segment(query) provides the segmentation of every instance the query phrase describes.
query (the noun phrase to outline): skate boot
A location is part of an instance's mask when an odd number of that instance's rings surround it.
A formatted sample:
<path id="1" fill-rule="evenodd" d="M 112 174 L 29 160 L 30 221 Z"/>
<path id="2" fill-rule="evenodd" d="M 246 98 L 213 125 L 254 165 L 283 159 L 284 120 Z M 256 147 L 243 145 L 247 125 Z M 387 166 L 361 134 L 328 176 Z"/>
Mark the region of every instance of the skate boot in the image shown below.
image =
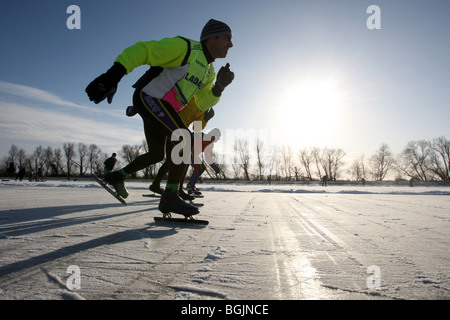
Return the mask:
<path id="1" fill-rule="evenodd" d="M 149 187 L 149 190 L 157 194 L 161 195 L 163 193 L 164 189 L 161 188 L 159 184 L 152 183 Z"/>
<path id="2" fill-rule="evenodd" d="M 127 198 L 129 194 L 125 186 L 124 182 L 125 178 L 123 174 L 119 171 L 113 171 L 115 172 L 110 172 L 105 175 L 105 179 L 104 179 L 108 184 L 112 185 L 119 196 L 123 198 Z"/>
<path id="3" fill-rule="evenodd" d="M 188 185 L 188 194 L 195 197 L 196 196 L 202 196 L 202 193 L 195 187 L 189 187 Z"/>
<path id="4" fill-rule="evenodd" d="M 177 194 L 177 193 L 169 189 L 165 189 L 161 196 L 161 200 L 159 204 L 159 210 L 164 214 L 172 213 L 181 214 L 187 217 L 200 213 L 199 212 L 198 208 L 191 205 L 182 200 Z"/>
<path id="5" fill-rule="evenodd" d="M 195 197 L 192 196 L 188 194 L 182 190 L 179 190 L 179 197 L 184 200 L 187 201 L 191 201 L 195 200 Z"/>

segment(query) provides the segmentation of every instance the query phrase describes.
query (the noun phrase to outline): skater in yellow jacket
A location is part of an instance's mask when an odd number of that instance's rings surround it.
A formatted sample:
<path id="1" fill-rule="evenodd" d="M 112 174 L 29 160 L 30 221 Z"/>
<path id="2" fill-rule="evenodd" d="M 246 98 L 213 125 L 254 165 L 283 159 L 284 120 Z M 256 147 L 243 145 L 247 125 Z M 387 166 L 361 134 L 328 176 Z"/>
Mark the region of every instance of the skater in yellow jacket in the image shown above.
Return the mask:
<path id="1" fill-rule="evenodd" d="M 231 29 L 225 23 L 211 19 L 204 27 L 202 31 L 200 41 L 196 41 L 180 37 L 168 38 L 157 41 L 139 42 L 123 51 L 116 59 L 113 66 L 106 72 L 91 82 L 86 89 L 90 100 L 99 103 L 105 99 L 111 103 L 119 82 L 123 76 L 129 73 L 135 68 L 142 65 L 152 65 L 154 74 L 150 82 L 139 87 L 133 97 L 133 103 L 143 120 L 146 139 L 149 146 L 149 152 L 138 157 L 128 165 L 121 169 L 110 173 L 104 179 L 112 185 L 120 196 L 126 198 L 128 194 L 123 181 L 132 173 L 145 168 L 164 159 L 164 153 L 167 138 L 167 161 L 170 161 L 168 181 L 159 205 L 159 210 L 164 213 L 170 212 L 190 216 L 199 212 L 197 208 L 185 202 L 179 198 L 177 193 L 181 177 L 187 164 L 175 164 L 171 156 L 171 151 L 174 146 L 188 140 L 187 137 L 181 137 L 180 141 L 172 142 L 171 137 L 173 132 L 178 129 L 185 129 L 181 132 L 190 132 L 180 117 L 179 113 L 191 99 L 195 99 L 196 104 L 200 110 L 205 111 L 217 104 L 224 89 L 232 82 L 234 75 L 228 64 L 220 69 L 216 76 L 212 63 L 217 59 L 226 57 L 229 49 L 233 46 Z M 181 149 L 186 152 L 190 152 L 191 146 Z"/>
<path id="2" fill-rule="evenodd" d="M 204 130 L 208 122 L 214 115 L 214 111 L 212 107 L 206 111 L 202 111 L 196 106 L 195 99 L 191 99 L 184 109 L 183 109 L 178 113 L 186 126 L 189 127 L 193 124 L 194 131 L 200 132 Z M 169 168 L 169 162 L 165 161 L 159 169 L 157 174 L 153 182 L 149 187 L 149 190 L 161 195 L 164 190 L 160 186 L 161 181 L 166 174 Z M 181 179 L 179 189 L 179 196 L 184 200 L 194 200 L 194 198 L 183 191 L 183 182 L 189 167 L 186 167 Z M 192 158 L 193 160 L 191 164 L 194 166 L 194 170 L 198 171 L 199 169 L 198 164 L 194 160 L 194 156 L 200 156 L 195 154 L 195 150 L 192 150 Z M 215 127 L 213 133 L 218 136 L 214 136 L 214 142 L 217 142 L 221 131 Z M 211 142 L 202 141 L 202 152 Z M 132 116 L 134 112 L 129 112 L 134 109 L 134 106 L 127 108 L 127 115 Z"/>

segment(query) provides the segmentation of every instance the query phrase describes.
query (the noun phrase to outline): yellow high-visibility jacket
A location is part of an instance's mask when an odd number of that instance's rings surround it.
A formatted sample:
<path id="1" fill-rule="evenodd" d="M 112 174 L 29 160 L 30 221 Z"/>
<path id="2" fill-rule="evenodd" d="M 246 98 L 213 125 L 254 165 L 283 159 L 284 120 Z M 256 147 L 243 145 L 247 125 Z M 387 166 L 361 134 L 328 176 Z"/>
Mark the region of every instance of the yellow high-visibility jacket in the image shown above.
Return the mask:
<path id="1" fill-rule="evenodd" d="M 215 78 L 215 73 L 211 62 L 207 58 L 200 42 L 179 37 L 167 38 L 157 41 L 139 42 L 132 46 L 127 48 L 117 57 L 115 61 L 123 65 L 129 74 L 135 68 L 142 65 L 146 65 L 162 67 L 162 72 L 141 90 L 151 96 L 169 102 L 173 107 L 178 112 L 184 108 L 191 99 L 195 99 L 195 103 L 200 110 L 204 111 L 214 106 L 221 98 L 213 95 L 212 90 L 213 82 Z"/>
<path id="2" fill-rule="evenodd" d="M 182 109 L 179 113 L 180 116 L 186 126 L 188 127 L 196 121 L 201 121 L 201 132 L 206 127 L 207 123 L 204 119 L 205 111 L 199 110 L 199 109 L 196 104 L 194 99 L 191 99 L 184 109 Z"/>

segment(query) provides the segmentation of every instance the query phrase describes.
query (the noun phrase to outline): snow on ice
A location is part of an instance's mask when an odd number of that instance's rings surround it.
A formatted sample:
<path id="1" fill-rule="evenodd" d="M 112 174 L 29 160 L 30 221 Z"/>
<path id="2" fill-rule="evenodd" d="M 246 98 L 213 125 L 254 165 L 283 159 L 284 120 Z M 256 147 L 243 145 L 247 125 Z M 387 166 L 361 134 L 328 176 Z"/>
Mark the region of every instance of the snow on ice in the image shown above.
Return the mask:
<path id="1" fill-rule="evenodd" d="M 195 201 L 203 203 L 199 217 L 210 222 L 208 226 L 173 224 L 155 224 L 153 217 L 161 215 L 157 208 L 159 198 L 141 197 L 148 192 L 148 181 L 126 181 L 130 192 L 127 207 L 121 204 L 93 181 L 87 179 L 77 181 L 51 180 L 41 183 L 6 181 L 0 182 L 0 299 L 149 299 L 213 300 L 350 299 L 450 299 L 450 186 L 331 186 L 284 184 L 206 183 L 199 185 L 205 197 Z"/>

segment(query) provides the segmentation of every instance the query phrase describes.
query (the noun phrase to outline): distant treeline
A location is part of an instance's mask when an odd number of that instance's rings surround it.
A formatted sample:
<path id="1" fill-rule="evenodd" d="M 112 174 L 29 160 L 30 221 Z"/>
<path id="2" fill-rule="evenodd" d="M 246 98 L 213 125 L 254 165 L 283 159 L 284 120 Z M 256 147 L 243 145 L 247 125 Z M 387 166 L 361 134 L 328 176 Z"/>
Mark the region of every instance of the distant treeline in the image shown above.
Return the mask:
<path id="1" fill-rule="evenodd" d="M 267 151 L 263 142 L 257 139 L 254 145 L 254 150 L 250 150 L 249 141 L 244 139 L 236 139 L 234 145 L 234 155 L 230 163 L 226 163 L 225 156 L 212 152 L 212 160 L 222 169 L 218 175 L 206 163 L 206 171 L 202 178 L 229 180 L 308 181 L 328 181 L 347 180 L 364 182 L 369 181 L 384 181 L 388 175 L 396 180 L 421 181 L 450 181 L 450 141 L 443 136 L 430 140 L 410 141 L 399 154 L 393 154 L 388 144 L 384 143 L 367 158 L 363 155 L 359 159 L 347 160 L 344 149 L 334 148 L 306 148 L 294 151 L 290 146 L 273 147 Z M 27 175 L 40 171 L 49 176 L 73 178 L 89 176 L 93 174 L 102 175 L 104 171 L 104 162 L 110 155 L 105 153 L 95 144 L 73 143 L 67 142 L 60 148 L 38 146 L 31 155 L 15 144 L 11 145 L 8 155 L 2 157 L 0 165 L 0 174 L 5 177 L 15 177 L 21 167 Z M 116 168 L 121 168 L 135 159 L 139 155 L 148 151 L 148 146 L 145 140 L 139 145 L 124 145 L 117 153 L 119 158 Z M 162 163 L 157 163 L 134 174 L 132 178 L 153 179 Z"/>

